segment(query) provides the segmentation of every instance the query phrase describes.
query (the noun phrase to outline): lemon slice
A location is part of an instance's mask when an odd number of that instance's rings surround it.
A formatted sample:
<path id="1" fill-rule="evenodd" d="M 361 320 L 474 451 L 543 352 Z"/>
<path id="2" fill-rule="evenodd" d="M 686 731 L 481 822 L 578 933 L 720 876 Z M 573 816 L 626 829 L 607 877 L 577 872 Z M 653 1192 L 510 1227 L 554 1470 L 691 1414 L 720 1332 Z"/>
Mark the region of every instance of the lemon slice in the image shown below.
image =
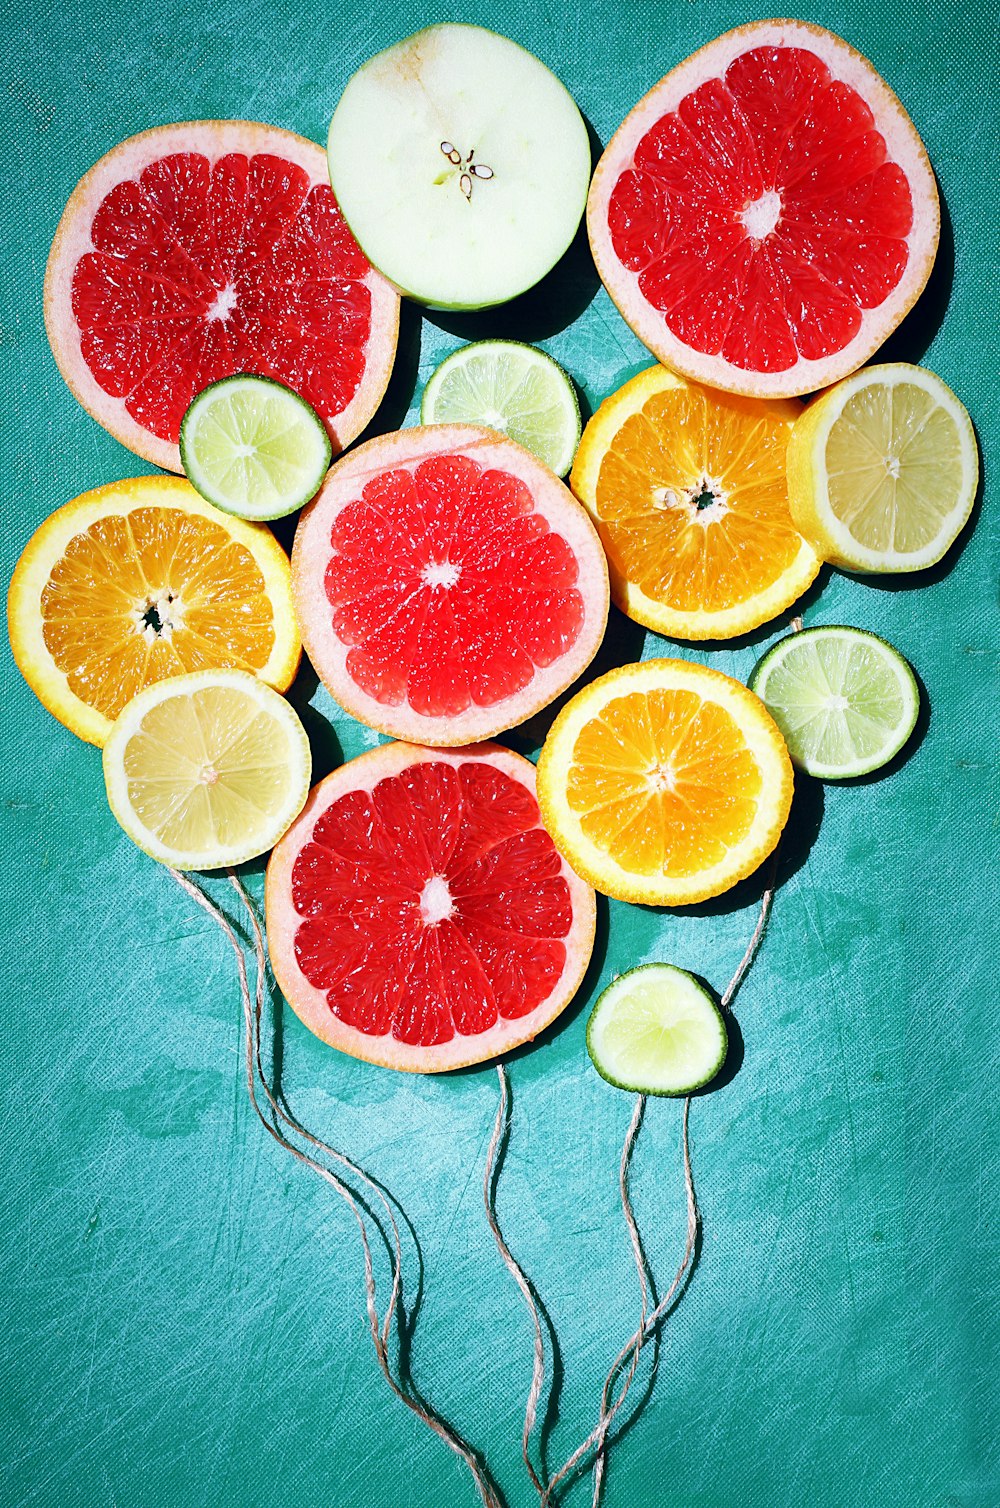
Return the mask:
<path id="1" fill-rule="evenodd" d="M 615 1087 L 639 1093 L 665 1096 L 688 1094 L 708 1083 L 720 1071 L 727 1052 L 727 1033 L 721 1012 L 704 987 L 688 972 L 663 962 L 635 967 L 613 981 L 600 996 L 588 1021 L 587 1050 L 598 1073 Z"/>
<path id="2" fill-rule="evenodd" d="M 255 678 L 240 671 L 212 670 L 180 676 L 152 685 L 133 699 L 119 716 L 105 745 L 103 759 L 105 782 L 111 810 L 128 836 L 153 859 L 179 869 L 211 869 L 239 864 L 271 849 L 306 804 L 312 760 L 307 735 L 289 702 Z"/>
<path id="3" fill-rule="evenodd" d="M 695 663 L 656 658 L 610 671 L 577 693 L 554 721 L 538 761 L 537 788 L 543 823 L 573 869 L 601 892 L 630 902 L 674 906 L 695 903 L 722 893 L 755 870 L 777 843 L 790 809 L 793 779 L 788 751 L 778 727 L 758 697 L 730 677 Z"/>
<path id="4" fill-rule="evenodd" d="M 940 561 L 970 517 L 978 484 L 979 466 L 976 438 L 968 413 L 953 392 L 932 371 L 900 362 L 863 369 L 824 393 L 808 407 L 792 429 L 787 458 L 791 512 L 796 525 L 830 562 L 850 570 L 872 573 L 916 571 Z"/>

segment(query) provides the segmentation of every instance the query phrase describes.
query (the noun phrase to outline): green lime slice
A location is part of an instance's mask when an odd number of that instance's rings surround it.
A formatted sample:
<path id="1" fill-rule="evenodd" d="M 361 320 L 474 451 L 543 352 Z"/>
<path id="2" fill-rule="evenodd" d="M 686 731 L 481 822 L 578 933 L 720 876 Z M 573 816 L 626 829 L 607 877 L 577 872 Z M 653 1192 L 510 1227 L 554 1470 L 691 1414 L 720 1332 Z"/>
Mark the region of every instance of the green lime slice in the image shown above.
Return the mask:
<path id="1" fill-rule="evenodd" d="M 619 1088 L 654 1095 L 683 1095 L 703 1086 L 718 1074 L 727 1053 L 727 1034 L 722 1014 L 709 993 L 690 973 L 668 964 L 654 963 L 636 967 L 614 980 L 598 998 L 587 1027 L 587 1048 L 595 1067 L 606 1080 Z"/>
<path id="2" fill-rule="evenodd" d="M 898 752 L 913 731 L 919 711 L 919 688 L 909 664 L 892 646 L 871 633 L 844 626 L 823 626 L 802 631 L 780 641 L 758 662 L 749 684 L 765 704 L 785 738 L 794 764 L 820 779 L 842 779 L 866 774 L 881 768 Z"/>
<path id="3" fill-rule="evenodd" d="M 481 425 L 500 431 L 529 450 L 560 477 L 566 475 L 572 464 L 581 435 L 580 410 L 573 385 L 564 370 L 545 353 L 529 345 L 499 339 L 470 344 L 455 351 L 437 368 L 425 386 L 421 404 L 421 423 L 428 424 L 464 422 Z"/>
<path id="4" fill-rule="evenodd" d="M 179 444 L 182 463 L 188 479 L 205 500 L 223 510 L 250 521 L 280 518 L 302 507 L 318 490 L 331 463 L 332 447 L 323 422 L 309 403 L 280 383 L 257 375 L 239 374 L 212 383 L 194 398 L 181 421 Z"/>

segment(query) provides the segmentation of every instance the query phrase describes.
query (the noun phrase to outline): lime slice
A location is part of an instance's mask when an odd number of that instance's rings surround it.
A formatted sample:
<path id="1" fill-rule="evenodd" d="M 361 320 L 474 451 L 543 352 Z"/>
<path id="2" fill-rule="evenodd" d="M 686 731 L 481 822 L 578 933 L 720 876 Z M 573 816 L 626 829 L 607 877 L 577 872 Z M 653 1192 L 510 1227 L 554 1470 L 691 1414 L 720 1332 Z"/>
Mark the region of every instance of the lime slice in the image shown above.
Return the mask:
<path id="1" fill-rule="evenodd" d="M 193 399 L 180 425 L 179 449 L 186 476 L 202 497 L 219 508 L 251 521 L 280 518 L 303 507 L 320 488 L 331 461 L 333 447 L 319 415 L 306 401 L 280 383 L 264 377 L 240 374 L 212 383 Z"/>
<path id="2" fill-rule="evenodd" d="M 598 998 L 587 1027 L 587 1048 L 598 1073 L 617 1087 L 646 1094 L 684 1095 L 704 1085 L 719 1072 L 727 1052 L 727 1034 L 722 1014 L 707 991 L 690 973 L 668 964 L 654 963 L 634 968 L 613 981 Z"/>
<path id="3" fill-rule="evenodd" d="M 971 420 L 958 398 L 935 373 L 913 365 L 898 363 L 864 368 L 813 400 L 793 426 L 787 456 L 790 507 L 797 527 L 828 560 L 849 570 L 874 573 L 914 571 L 932 565 L 946 553 L 971 515 L 979 476 L 978 448 Z"/>
<path id="4" fill-rule="evenodd" d="M 452 353 L 434 372 L 424 390 L 421 406 L 421 423 L 428 424 L 460 422 L 477 424 L 502 432 L 534 454 L 557 475 L 564 476 L 571 467 L 581 435 L 581 419 L 576 393 L 568 376 L 554 360 L 533 346 L 500 339 L 469 344 Z"/>
<path id="5" fill-rule="evenodd" d="M 866 774 L 882 767 L 899 751 L 913 730 L 919 712 L 919 690 L 910 666 L 892 646 L 871 633 L 844 626 L 823 626 L 802 631 L 780 641 L 758 662 L 749 686 L 762 699 L 785 737 L 794 764 L 820 779 L 841 779 Z"/>
<path id="6" fill-rule="evenodd" d="M 103 753 L 105 783 L 111 809 L 124 831 L 141 849 L 160 862 L 181 869 L 211 869 L 241 863 L 271 849 L 305 805 L 311 774 L 310 748 L 304 729 L 291 705 L 269 687 L 240 670 L 209 670 L 167 679 L 150 686 L 130 701 L 114 724 Z"/>

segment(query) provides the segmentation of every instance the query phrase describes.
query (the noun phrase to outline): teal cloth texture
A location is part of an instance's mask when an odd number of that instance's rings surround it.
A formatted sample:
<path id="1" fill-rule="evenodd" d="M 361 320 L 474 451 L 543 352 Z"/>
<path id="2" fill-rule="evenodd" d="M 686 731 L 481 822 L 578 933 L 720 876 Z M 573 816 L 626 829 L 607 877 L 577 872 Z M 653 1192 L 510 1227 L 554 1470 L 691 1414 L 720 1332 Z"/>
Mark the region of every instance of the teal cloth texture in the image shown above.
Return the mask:
<path id="1" fill-rule="evenodd" d="M 997 4 L 810 2 L 802 15 L 835 30 L 868 56 L 903 100 L 926 144 L 946 205 L 940 258 L 927 292 L 882 354 L 931 366 L 966 402 L 982 439 L 985 485 L 971 529 L 941 567 L 909 580 L 857 579 L 825 569 L 804 602 L 805 624 L 849 623 L 881 633 L 915 665 L 925 700 L 916 740 L 887 776 L 844 788 L 800 779 L 769 933 L 734 1006 L 734 1057 L 721 1085 L 692 1104 L 692 1155 L 705 1230 L 692 1281 L 635 1386 L 636 1417 L 610 1454 L 606 1508 L 997 1508 L 997 1283 L 997 547 L 990 466 L 1000 444 L 994 313 L 997 303 Z M 246 1102 L 235 974 L 227 943 L 163 870 L 128 843 L 106 807 L 99 754 L 50 719 L 21 680 L 4 643 L 2 808 L 7 903 L 4 942 L 2 1280 L 6 1361 L 0 1416 L 0 1500 L 14 1508 L 473 1508 L 475 1493 L 466 1469 L 392 1397 L 372 1362 L 356 1230 L 346 1210 L 267 1138 Z M 6 580 L 30 532 L 56 507 L 90 487 L 151 471 L 78 407 L 51 358 L 41 314 L 44 260 L 63 205 L 82 172 L 125 136 L 168 121 L 222 117 L 272 121 L 321 142 L 347 76 L 376 49 L 437 19 L 471 20 L 515 37 L 557 71 L 604 143 L 632 105 L 670 67 L 721 31 L 762 14 L 723 0 L 584 0 L 570 7 L 470 0 L 464 9 L 177 0 L 81 1 L 62 6 L 5 5 L 2 103 L 3 566 Z M 513 1130 L 497 1199 L 505 1233 L 548 1308 L 559 1342 L 558 1394 L 542 1442 L 553 1470 L 593 1425 L 606 1366 L 637 1320 L 638 1291 L 617 1198 L 617 1160 L 633 1103 L 596 1076 L 584 1050 L 588 1008 L 613 974 L 650 959 L 672 961 L 724 989 L 754 927 L 763 881 L 757 875 L 720 900 L 679 912 L 600 902 L 597 955 L 582 992 L 553 1031 L 512 1060 Z M 419 1238 L 423 1286 L 409 1361 L 416 1384 L 488 1458 L 510 1508 L 536 1501 L 520 1462 L 519 1427 L 531 1369 L 531 1325 L 485 1227 L 480 1178 L 497 1095 L 492 1067 L 435 1078 L 397 1075 L 350 1060 L 315 1040 L 286 1008 L 279 1021 L 282 1083 L 292 1110 L 396 1191 Z M 497 335 L 537 342 L 570 371 L 589 410 L 651 361 L 599 285 L 581 239 L 555 277 L 510 309 L 457 317 L 404 308 L 397 370 L 373 431 L 416 422 L 422 386 L 442 357 L 467 340 Z M 633 1165 L 634 1200 L 660 1290 L 670 1282 L 685 1240 L 679 1102 L 650 1104 Z M 598 668 L 670 653 L 745 679 L 792 615 L 726 648 L 670 645 L 613 612 Z M 320 775 L 378 740 L 339 710 L 305 666 L 291 695 L 311 734 Z M 535 756 L 545 716 L 508 740 Z M 589 1503 L 589 1485 L 577 1481 L 565 1501 Z"/>

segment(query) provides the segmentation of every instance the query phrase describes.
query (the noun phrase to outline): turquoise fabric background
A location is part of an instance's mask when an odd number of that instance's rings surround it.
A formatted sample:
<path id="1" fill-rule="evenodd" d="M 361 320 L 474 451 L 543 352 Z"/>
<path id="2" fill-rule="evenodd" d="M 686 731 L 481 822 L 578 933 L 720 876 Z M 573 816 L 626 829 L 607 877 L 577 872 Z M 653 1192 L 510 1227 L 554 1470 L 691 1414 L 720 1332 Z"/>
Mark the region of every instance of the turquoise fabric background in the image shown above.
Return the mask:
<path id="1" fill-rule="evenodd" d="M 849 622 L 881 632 L 913 661 L 927 693 L 918 739 L 891 775 L 846 789 L 800 781 L 769 935 L 735 1006 L 734 1057 L 722 1085 L 692 1106 L 693 1158 L 705 1234 L 692 1284 L 664 1332 L 655 1379 L 644 1361 L 641 1415 L 611 1453 L 606 1504 L 722 1508 L 997 1508 L 997 1265 L 996 806 L 996 533 L 988 491 L 998 436 L 996 357 L 997 4 L 847 0 L 804 8 L 865 52 L 902 97 L 930 151 L 948 212 L 932 286 L 885 353 L 928 363 L 966 400 L 983 439 L 988 500 L 945 566 L 901 584 L 825 573 L 805 602 L 806 623 Z M 2 812 L 7 900 L 2 1038 L 4 1100 L 2 1502 L 34 1508 L 365 1508 L 375 1504 L 470 1508 L 476 1499 L 466 1470 L 393 1399 L 376 1372 L 362 1314 L 360 1249 L 347 1211 L 265 1137 L 245 1100 L 232 955 L 206 916 L 121 834 L 105 806 L 99 756 L 51 720 L 20 680 L 4 646 Z M 321 141 L 347 75 L 376 49 L 437 18 L 480 21 L 530 46 L 566 81 L 603 143 L 644 90 L 697 45 L 758 13 L 721 0 L 584 0 L 572 7 L 472 0 L 461 10 L 198 0 L 3 7 L 3 555 L 5 578 L 29 534 L 53 508 L 87 488 L 148 469 L 77 408 L 47 349 L 40 304 L 45 255 L 62 206 L 81 173 L 122 137 L 162 122 L 219 115 L 272 121 Z M 582 995 L 545 1039 L 513 1060 L 514 1128 L 498 1199 L 506 1234 L 542 1294 L 560 1339 L 562 1384 L 546 1443 L 553 1469 L 594 1423 L 600 1379 L 638 1312 L 636 1287 L 616 1198 L 616 1161 L 632 1104 L 593 1073 L 583 1048 L 587 1008 L 611 973 L 648 959 L 670 959 L 724 987 L 752 931 L 762 884 L 757 877 L 717 902 L 675 914 L 603 902 L 596 959 Z M 531 1357 L 529 1321 L 485 1231 L 479 1184 L 497 1086 L 491 1067 L 442 1078 L 399 1077 L 334 1054 L 285 1011 L 280 1024 L 284 1089 L 301 1120 L 363 1161 L 398 1193 L 420 1238 L 424 1285 L 410 1361 L 419 1386 L 487 1454 L 511 1508 L 534 1502 L 516 1445 Z M 414 421 L 422 383 L 443 355 L 468 338 L 497 333 L 538 341 L 569 369 L 591 407 L 649 361 L 576 249 L 557 278 L 510 311 L 458 318 L 405 311 L 399 361 L 380 427 Z M 634 1163 L 635 1202 L 662 1288 L 684 1245 L 679 1103 L 651 1104 Z M 721 650 L 666 646 L 613 613 L 601 666 L 668 651 L 744 677 L 787 622 Z M 372 743 L 303 671 L 293 695 L 315 740 L 319 773 Z M 545 720 L 510 742 L 533 752 Z"/>

